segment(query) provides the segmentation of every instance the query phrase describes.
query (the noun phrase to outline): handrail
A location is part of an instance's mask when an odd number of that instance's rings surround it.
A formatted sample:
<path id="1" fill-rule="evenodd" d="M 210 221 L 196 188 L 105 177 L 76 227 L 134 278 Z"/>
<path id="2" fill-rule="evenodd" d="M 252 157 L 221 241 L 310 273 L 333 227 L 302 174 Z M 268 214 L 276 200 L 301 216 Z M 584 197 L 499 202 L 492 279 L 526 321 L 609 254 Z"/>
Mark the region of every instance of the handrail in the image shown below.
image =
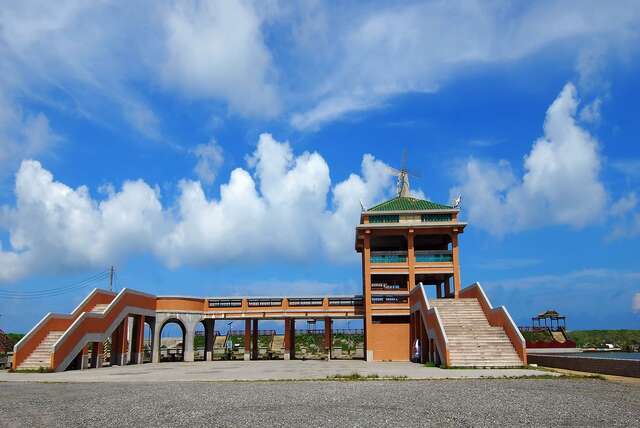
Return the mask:
<path id="1" fill-rule="evenodd" d="M 436 341 L 438 345 L 438 350 L 445 366 L 450 366 L 451 364 L 450 356 L 448 346 L 449 343 L 447 335 L 444 329 L 444 325 L 436 307 L 431 307 L 430 305 L 423 285 L 417 285 L 410 293 L 410 298 L 414 298 L 414 293 L 419 293 L 418 301 L 411 305 L 412 309 L 416 306 L 418 307 L 422 320 L 428 330 L 432 330 L 436 337 Z"/>
<path id="2" fill-rule="evenodd" d="M 496 327 L 502 327 L 510 340 L 522 362 L 525 366 L 527 363 L 526 342 L 521 332 L 514 322 L 506 308 L 502 306 L 494 309 L 480 284 L 477 282 L 460 290 L 460 298 L 477 298 L 490 325 Z"/>
<path id="3" fill-rule="evenodd" d="M 14 345 L 13 367 L 17 368 L 38 346 L 45 338 L 50 331 L 64 331 L 83 313 L 89 311 L 98 304 L 102 304 L 111 302 L 116 294 L 110 291 L 96 288 L 83 299 L 70 314 L 54 313 L 47 313 L 19 342 Z"/>
<path id="4" fill-rule="evenodd" d="M 81 345 L 87 335 L 98 335 L 102 341 L 121 321 L 120 317 L 124 310 L 128 310 L 125 315 L 138 313 L 143 314 L 155 313 L 156 297 L 152 295 L 124 288 L 109 304 L 103 312 L 84 312 L 66 329 L 64 333 L 54 344 L 51 356 L 51 368 L 56 370 L 65 365 L 70 353 L 73 354 L 77 352 L 76 348 Z"/>

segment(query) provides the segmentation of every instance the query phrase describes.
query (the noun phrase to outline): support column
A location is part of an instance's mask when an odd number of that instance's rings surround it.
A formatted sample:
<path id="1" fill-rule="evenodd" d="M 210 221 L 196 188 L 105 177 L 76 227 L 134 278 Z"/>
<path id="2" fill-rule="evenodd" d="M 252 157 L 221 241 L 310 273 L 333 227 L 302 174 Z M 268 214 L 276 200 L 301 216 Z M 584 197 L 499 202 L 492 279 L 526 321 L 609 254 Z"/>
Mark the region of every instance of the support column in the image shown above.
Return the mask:
<path id="1" fill-rule="evenodd" d="M 102 367 L 104 361 L 103 342 L 93 342 L 92 345 L 91 362 L 90 364 L 91 368 L 98 368 Z"/>
<path id="2" fill-rule="evenodd" d="M 194 351 L 195 329 L 195 324 L 188 322 L 183 321 L 185 331 L 183 343 L 183 361 L 188 362 L 194 362 Z"/>
<path id="3" fill-rule="evenodd" d="M 154 325 L 153 331 L 152 350 L 152 363 L 159 363 L 161 354 L 161 340 L 160 335 L 162 327 L 162 322 L 156 316 L 156 321 Z"/>
<path id="4" fill-rule="evenodd" d="M 458 233 L 453 233 L 451 237 L 452 239 L 452 250 L 454 273 L 454 298 L 459 298 L 459 294 L 461 286 L 460 285 L 461 281 L 460 280 L 459 253 L 458 240 Z"/>
<path id="5" fill-rule="evenodd" d="M 415 255 L 414 236 L 414 229 L 409 229 L 407 235 L 408 249 L 407 247 L 408 273 L 409 274 L 408 281 L 408 291 L 412 291 L 415 286 L 415 264 L 416 260 Z"/>
<path id="6" fill-rule="evenodd" d="M 89 343 L 82 348 L 80 358 L 80 370 L 85 370 L 89 368 L 89 354 L 88 356 Z"/>
<path id="7" fill-rule="evenodd" d="M 254 360 L 258 360 L 259 350 L 259 345 L 258 341 L 259 337 L 259 324 L 258 319 L 253 319 L 252 338 L 252 354 L 251 358 Z"/>
<path id="8" fill-rule="evenodd" d="M 144 360 L 144 334 L 145 318 L 142 314 L 134 317 L 132 336 L 131 355 L 131 362 L 134 364 L 142 364 Z"/>
<path id="9" fill-rule="evenodd" d="M 111 345 L 110 362 L 111 366 L 118 365 L 124 365 L 125 363 L 124 359 L 126 354 L 126 339 L 127 326 L 128 322 L 126 316 L 123 321 L 116 328 L 112 334 L 111 339 Z"/>
<path id="10" fill-rule="evenodd" d="M 332 319 L 328 317 L 325 317 L 324 322 L 324 346 L 327 360 L 331 360 L 332 340 Z"/>
<path id="11" fill-rule="evenodd" d="M 212 361 L 213 357 L 213 347 L 215 339 L 215 319 L 209 319 L 204 321 L 205 329 L 205 361 Z"/>
<path id="12" fill-rule="evenodd" d="M 125 317 L 121 325 L 121 330 L 119 334 L 120 343 L 119 344 L 120 353 L 118 356 L 119 365 L 126 365 L 128 361 L 127 362 L 128 342 L 128 325 L 129 327 L 128 317 Z"/>
<path id="13" fill-rule="evenodd" d="M 291 323 L 291 319 L 289 318 L 285 318 L 284 323 L 284 360 L 289 360 L 291 356 L 290 352 L 291 348 L 291 343 L 290 345 L 291 339 L 291 329 L 290 327 Z"/>
<path id="14" fill-rule="evenodd" d="M 244 339 L 245 345 L 244 360 L 246 361 L 250 360 L 251 342 L 251 320 L 246 318 L 245 323 L 245 341 Z"/>
<path id="15" fill-rule="evenodd" d="M 373 324 L 372 319 L 371 296 L 371 283 L 370 260 L 370 230 L 366 230 L 364 238 L 363 261 L 362 260 L 363 270 L 363 284 L 364 326 L 364 341 L 365 361 L 374 361 L 374 354 L 373 349 L 370 348 L 372 341 L 370 337 L 372 334 Z"/>
<path id="16" fill-rule="evenodd" d="M 436 285 L 436 297 L 439 299 L 443 297 L 442 295 L 442 291 L 444 287 L 444 283 L 439 283 L 437 284 Z"/>

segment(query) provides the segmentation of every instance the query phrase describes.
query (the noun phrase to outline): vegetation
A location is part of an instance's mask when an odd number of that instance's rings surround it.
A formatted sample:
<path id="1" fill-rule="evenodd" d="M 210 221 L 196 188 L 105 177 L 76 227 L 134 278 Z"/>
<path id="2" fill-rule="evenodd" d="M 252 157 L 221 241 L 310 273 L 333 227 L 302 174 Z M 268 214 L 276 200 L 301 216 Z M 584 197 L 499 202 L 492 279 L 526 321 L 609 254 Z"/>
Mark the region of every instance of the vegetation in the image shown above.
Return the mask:
<path id="1" fill-rule="evenodd" d="M 595 347 L 602 347 L 606 344 L 612 344 L 623 349 L 627 349 L 631 350 L 635 347 L 640 347 L 640 330 L 577 330 L 568 332 L 569 339 L 575 341 L 578 347 L 584 348 Z"/>
<path id="2" fill-rule="evenodd" d="M 7 336 L 11 341 L 14 345 L 21 339 L 26 335 L 23 333 L 6 333 Z"/>
<path id="3" fill-rule="evenodd" d="M 553 338 L 547 329 L 542 331 L 523 331 L 521 332 L 526 341 L 531 342 L 552 342 Z"/>

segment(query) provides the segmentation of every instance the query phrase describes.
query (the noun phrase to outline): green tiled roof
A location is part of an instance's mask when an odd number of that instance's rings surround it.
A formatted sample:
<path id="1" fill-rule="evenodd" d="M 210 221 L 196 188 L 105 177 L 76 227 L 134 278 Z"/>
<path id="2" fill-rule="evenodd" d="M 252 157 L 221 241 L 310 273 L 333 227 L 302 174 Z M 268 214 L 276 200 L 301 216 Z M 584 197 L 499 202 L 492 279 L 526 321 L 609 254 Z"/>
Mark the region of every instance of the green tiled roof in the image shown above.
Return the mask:
<path id="1" fill-rule="evenodd" d="M 433 210 L 452 209 L 451 206 L 440 204 L 425 200 L 409 197 L 401 197 L 399 196 L 377 205 L 367 210 L 368 212 L 385 211 L 412 211 Z"/>

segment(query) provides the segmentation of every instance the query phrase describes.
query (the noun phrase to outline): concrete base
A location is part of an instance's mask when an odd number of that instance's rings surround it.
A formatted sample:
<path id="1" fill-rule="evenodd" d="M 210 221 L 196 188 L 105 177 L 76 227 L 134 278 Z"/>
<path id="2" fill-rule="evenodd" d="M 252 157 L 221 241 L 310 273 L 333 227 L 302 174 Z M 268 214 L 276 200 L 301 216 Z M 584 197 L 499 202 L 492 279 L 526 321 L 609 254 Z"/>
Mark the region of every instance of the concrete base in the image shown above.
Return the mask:
<path id="1" fill-rule="evenodd" d="M 374 360 L 374 354 L 373 350 L 367 350 L 366 353 L 366 361 L 369 362 L 373 362 Z"/>
<path id="2" fill-rule="evenodd" d="M 194 352 L 192 351 L 185 351 L 184 354 L 184 361 L 187 362 L 194 362 Z"/>
<path id="3" fill-rule="evenodd" d="M 142 353 L 132 353 L 132 364 L 142 364 L 143 362 L 144 354 Z"/>
<path id="4" fill-rule="evenodd" d="M 250 361 L 250 353 L 244 353 L 244 361 Z"/>
<path id="5" fill-rule="evenodd" d="M 290 357 L 290 353 L 284 353 L 284 360 L 288 360 L 292 359 Z"/>
<path id="6" fill-rule="evenodd" d="M 100 368 L 103 366 L 104 362 L 104 356 L 103 354 L 99 354 L 97 355 L 96 364 L 96 368 Z"/>

